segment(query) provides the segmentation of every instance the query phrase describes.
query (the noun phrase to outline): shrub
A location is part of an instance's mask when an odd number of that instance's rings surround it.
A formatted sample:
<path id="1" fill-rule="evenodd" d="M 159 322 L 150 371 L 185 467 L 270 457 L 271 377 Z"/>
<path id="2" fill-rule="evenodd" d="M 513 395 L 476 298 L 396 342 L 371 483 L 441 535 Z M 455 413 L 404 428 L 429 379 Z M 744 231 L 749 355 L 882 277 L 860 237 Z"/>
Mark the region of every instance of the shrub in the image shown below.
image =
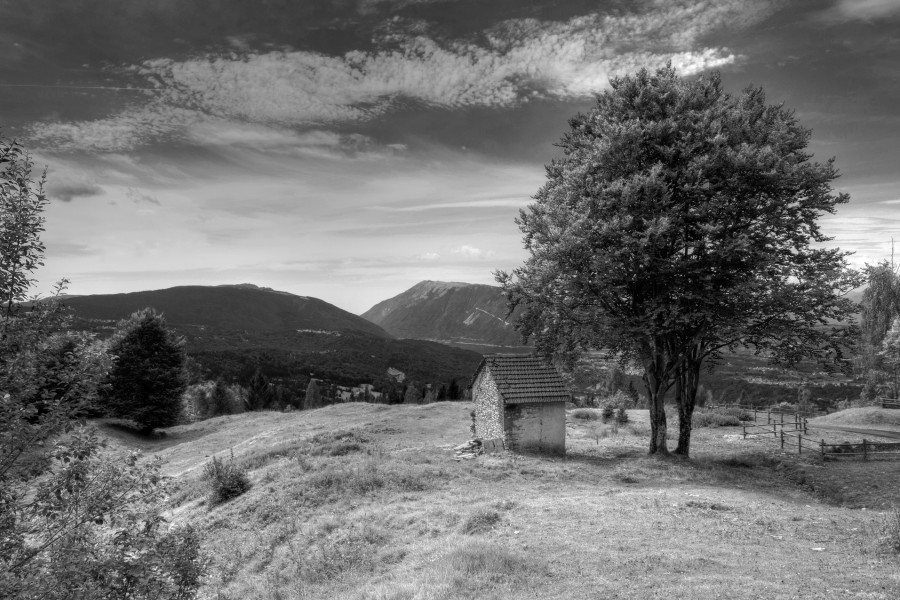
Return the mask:
<path id="1" fill-rule="evenodd" d="M 209 481 L 210 491 L 209 506 L 215 506 L 243 494 L 250 489 L 251 485 L 246 473 L 234 463 L 233 452 L 227 462 L 214 457 L 205 467 L 203 472 Z"/>
<path id="2" fill-rule="evenodd" d="M 707 410 L 699 410 L 694 412 L 692 420 L 692 424 L 693 428 L 708 427 L 737 426 L 741 425 L 740 419 L 735 414 L 729 414 L 728 410 L 719 409 Z"/>
<path id="3" fill-rule="evenodd" d="M 594 411 L 589 409 L 579 409 L 572 411 L 571 416 L 576 419 L 585 420 L 596 420 L 600 418 L 598 414 Z"/>
<path id="4" fill-rule="evenodd" d="M 616 413 L 616 423 L 622 425 L 623 425 L 629 422 L 629 417 L 626 410 L 624 406 L 620 406 Z"/>

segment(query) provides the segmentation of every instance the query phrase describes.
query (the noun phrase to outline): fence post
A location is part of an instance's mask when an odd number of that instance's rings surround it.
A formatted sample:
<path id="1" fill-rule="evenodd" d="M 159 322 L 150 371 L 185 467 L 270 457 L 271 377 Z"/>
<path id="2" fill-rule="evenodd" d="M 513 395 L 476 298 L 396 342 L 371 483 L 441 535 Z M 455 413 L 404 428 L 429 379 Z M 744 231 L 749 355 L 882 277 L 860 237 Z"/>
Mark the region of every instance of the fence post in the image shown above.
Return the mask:
<path id="1" fill-rule="evenodd" d="M 798 433 L 798 455 L 802 454 L 802 438 Z"/>
<path id="2" fill-rule="evenodd" d="M 862 445 L 863 445 L 863 461 L 867 460 L 867 441 L 864 437 Z"/>
<path id="3" fill-rule="evenodd" d="M 743 432 L 743 438 L 745 441 L 747 436 L 746 429 L 746 424 L 742 424 Z"/>
<path id="4" fill-rule="evenodd" d="M 781 412 L 780 419 L 780 421 L 783 427 L 784 421 L 784 412 Z"/>
<path id="5" fill-rule="evenodd" d="M 820 443 L 820 450 L 822 458 L 824 459 L 825 452 L 824 449 L 825 445 L 824 440 L 823 438 Z"/>
<path id="6" fill-rule="evenodd" d="M 767 411 L 767 424 L 771 424 L 771 412 L 769 411 Z"/>
<path id="7" fill-rule="evenodd" d="M 784 432 L 782 429 L 780 437 L 781 447 L 783 450 L 784 448 Z"/>
<path id="8" fill-rule="evenodd" d="M 807 419 L 804 416 L 803 421 L 803 429 L 804 435 L 807 435 L 808 433 L 807 429 L 808 423 Z"/>
<path id="9" fill-rule="evenodd" d="M 777 424 L 773 422 L 772 424 L 773 430 L 773 437 L 777 437 Z"/>

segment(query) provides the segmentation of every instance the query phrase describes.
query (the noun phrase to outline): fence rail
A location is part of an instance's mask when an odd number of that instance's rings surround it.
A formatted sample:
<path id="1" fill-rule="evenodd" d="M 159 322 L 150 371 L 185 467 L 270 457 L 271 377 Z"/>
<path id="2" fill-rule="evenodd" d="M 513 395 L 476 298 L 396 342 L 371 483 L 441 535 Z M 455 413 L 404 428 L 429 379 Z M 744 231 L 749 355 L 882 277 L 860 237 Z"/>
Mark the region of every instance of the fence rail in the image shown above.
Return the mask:
<path id="1" fill-rule="evenodd" d="M 819 440 L 808 437 L 808 429 L 807 418 L 801 413 L 795 413 L 764 411 L 733 405 L 728 408 L 738 408 L 753 415 L 754 422 L 744 422 L 742 426 L 744 439 L 755 437 L 770 438 L 778 442 L 783 450 L 796 450 L 798 454 L 816 452 L 824 459 L 859 458 L 866 460 L 873 458 L 900 456 L 900 443 L 892 442 L 874 442 L 864 439 L 860 442 L 826 443 L 824 439 Z M 897 408 L 900 408 L 900 402 L 893 402 Z M 893 401 L 882 401 L 882 404 L 890 403 Z M 765 416 L 765 423 L 761 420 Z"/>
<path id="2" fill-rule="evenodd" d="M 882 408 L 887 409 L 900 409 L 900 400 L 894 400 L 882 399 L 881 404 Z"/>

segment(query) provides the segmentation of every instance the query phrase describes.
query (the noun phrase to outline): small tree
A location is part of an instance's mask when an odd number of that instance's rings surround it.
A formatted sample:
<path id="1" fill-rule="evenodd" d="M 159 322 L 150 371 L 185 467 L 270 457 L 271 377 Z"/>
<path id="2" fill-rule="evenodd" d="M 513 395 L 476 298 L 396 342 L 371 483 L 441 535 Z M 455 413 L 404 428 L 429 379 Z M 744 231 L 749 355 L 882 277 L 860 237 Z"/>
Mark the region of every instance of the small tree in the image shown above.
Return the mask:
<path id="1" fill-rule="evenodd" d="M 128 419 L 136 423 L 141 431 L 149 432 L 156 428 L 172 426 L 178 422 L 181 405 L 179 399 L 186 387 L 184 340 L 167 328 L 163 316 L 150 308 L 135 312 L 130 318 L 120 322 L 110 345 L 110 353 L 115 360 L 102 389 L 102 400 L 112 416 Z"/>
<path id="2" fill-rule="evenodd" d="M 404 392 L 403 401 L 404 404 L 421 404 L 424 393 L 424 389 L 417 381 L 410 381 L 407 386 Z"/>
<path id="3" fill-rule="evenodd" d="M 884 382 L 881 387 L 881 391 L 893 399 L 900 397 L 900 317 L 894 319 L 890 329 L 886 333 L 881 346 L 881 350 L 879 354 L 884 366 Z"/>
<path id="4" fill-rule="evenodd" d="M 308 410 L 318 408 L 323 406 L 323 398 L 317 382 L 315 379 L 310 379 L 306 392 L 303 404 L 303 408 Z"/>

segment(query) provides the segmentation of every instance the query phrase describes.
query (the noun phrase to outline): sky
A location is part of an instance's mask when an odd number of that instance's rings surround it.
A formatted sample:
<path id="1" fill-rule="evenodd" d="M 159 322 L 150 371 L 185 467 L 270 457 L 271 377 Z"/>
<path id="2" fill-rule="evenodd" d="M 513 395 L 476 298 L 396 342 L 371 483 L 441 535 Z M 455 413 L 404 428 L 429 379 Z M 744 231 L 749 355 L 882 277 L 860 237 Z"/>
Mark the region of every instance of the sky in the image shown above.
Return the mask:
<path id="1" fill-rule="evenodd" d="M 0 0 L 0 131 L 23 141 L 47 174 L 46 259 L 35 291 L 46 293 L 59 278 L 69 278 L 71 294 L 117 293 L 175 286 L 248 283 L 320 298 L 357 314 L 425 279 L 493 284 L 493 271 L 515 269 L 526 257 L 515 218 L 541 186 L 570 116 L 592 109 L 595 94 L 608 88 L 610 77 L 672 63 L 684 77 L 718 69 L 727 90 L 736 93 L 749 85 L 762 86 L 770 103 L 784 103 L 812 133 L 810 148 L 819 162 L 834 156 L 841 175 L 834 187 L 851 195 L 851 202 L 821 219 L 822 227 L 858 266 L 888 258 L 900 215 L 900 0 L 38 0 Z"/>

